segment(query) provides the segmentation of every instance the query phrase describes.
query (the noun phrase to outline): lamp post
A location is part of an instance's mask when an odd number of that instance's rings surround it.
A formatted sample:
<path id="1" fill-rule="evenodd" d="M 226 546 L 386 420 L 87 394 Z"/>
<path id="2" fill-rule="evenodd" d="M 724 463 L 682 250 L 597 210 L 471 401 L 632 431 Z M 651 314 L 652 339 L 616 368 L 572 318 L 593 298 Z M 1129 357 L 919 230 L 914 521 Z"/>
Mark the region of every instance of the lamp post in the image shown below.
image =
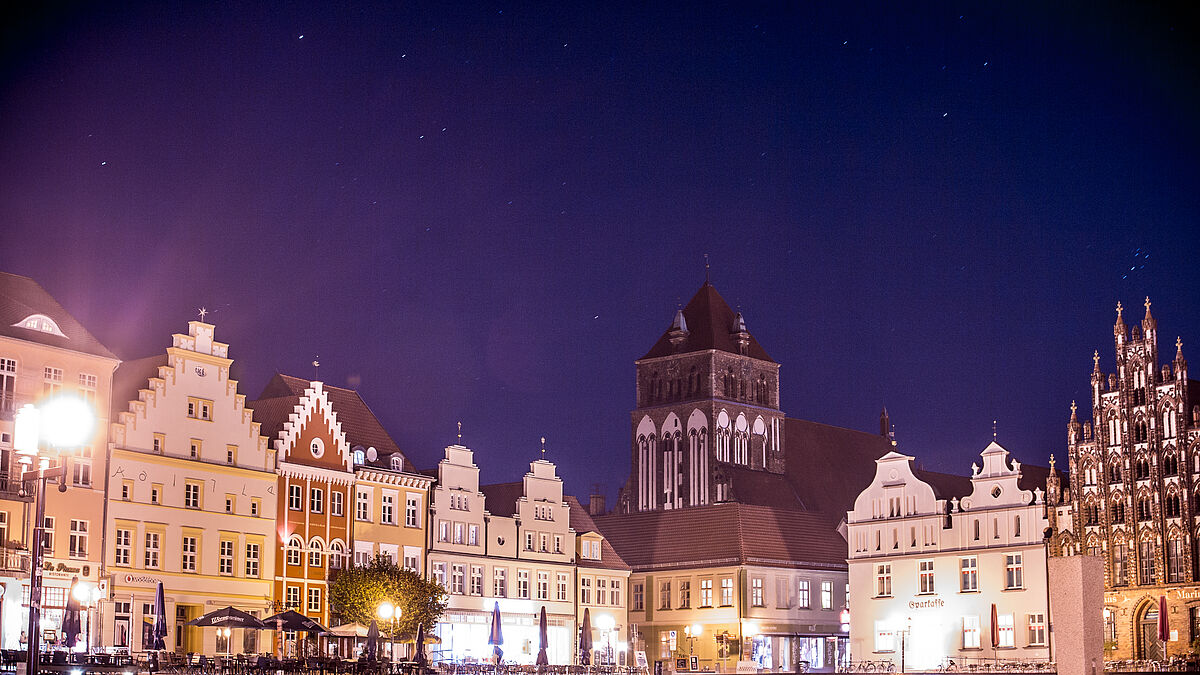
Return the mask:
<path id="1" fill-rule="evenodd" d="M 615 620 L 611 615 L 605 614 L 597 616 L 596 625 L 605 637 L 605 659 L 610 665 L 613 661 L 613 645 L 614 639 L 613 634 L 615 630 Z"/>
<path id="2" fill-rule="evenodd" d="M 684 631 L 689 640 L 689 656 L 694 655 L 694 645 L 695 641 L 700 635 L 702 631 L 702 626 L 699 624 L 694 624 L 689 626 L 685 626 Z"/>
<path id="3" fill-rule="evenodd" d="M 82 608 L 86 608 L 87 628 L 84 632 L 85 638 L 85 653 L 90 654 L 91 650 L 90 637 L 93 627 L 91 610 L 103 595 L 98 586 L 86 581 L 80 581 L 74 585 L 71 591 L 72 595 L 80 604 Z"/>
<path id="4" fill-rule="evenodd" d="M 44 540 L 46 481 L 52 478 L 59 478 L 59 492 L 66 492 L 64 464 L 52 465 L 52 461 L 58 458 L 61 449 L 80 446 L 90 437 L 95 420 L 91 407 L 81 399 L 68 396 L 57 396 L 46 400 L 37 406 L 26 404 L 18 411 L 14 421 L 14 449 L 22 468 L 21 483 L 36 482 L 34 497 L 34 525 L 32 531 L 30 570 L 30 603 L 28 627 L 27 675 L 37 675 L 39 665 L 42 555 Z M 33 469 L 35 459 L 38 467 Z"/>
<path id="5" fill-rule="evenodd" d="M 381 620 L 391 620 L 392 628 L 390 634 L 390 648 L 391 652 L 389 661 L 394 665 L 395 659 L 395 641 L 396 623 L 402 614 L 401 608 L 388 601 L 384 601 L 379 606 L 377 610 L 377 614 Z"/>

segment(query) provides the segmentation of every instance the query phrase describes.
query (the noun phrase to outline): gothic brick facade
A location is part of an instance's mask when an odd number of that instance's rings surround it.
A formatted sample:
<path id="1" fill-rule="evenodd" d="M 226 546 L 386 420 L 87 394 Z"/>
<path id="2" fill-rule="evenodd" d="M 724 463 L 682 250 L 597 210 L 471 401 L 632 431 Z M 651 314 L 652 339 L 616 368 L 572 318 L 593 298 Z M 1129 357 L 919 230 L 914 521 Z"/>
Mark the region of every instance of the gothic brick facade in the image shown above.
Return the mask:
<path id="1" fill-rule="evenodd" d="M 1058 555 L 1088 554 L 1105 558 L 1106 634 L 1111 658 L 1159 658 L 1162 648 L 1155 634 L 1159 597 L 1166 597 L 1173 639 L 1166 642 L 1167 654 L 1186 654 L 1193 639 L 1200 638 L 1200 589 L 1196 538 L 1200 524 L 1200 383 L 1188 379 L 1181 339 L 1176 338 L 1174 361 L 1159 364 L 1157 323 L 1146 299 L 1146 312 L 1140 326 L 1127 327 L 1118 303 L 1114 336 L 1116 360 L 1114 373 L 1102 373 L 1099 352 L 1094 353 L 1091 380 L 1092 421 L 1080 422 L 1074 401 L 1068 426 L 1069 485 L 1064 487 L 1061 508 L 1051 510 L 1056 532 L 1053 548 Z M 1059 492 L 1053 481 L 1047 488 L 1053 499 Z"/>

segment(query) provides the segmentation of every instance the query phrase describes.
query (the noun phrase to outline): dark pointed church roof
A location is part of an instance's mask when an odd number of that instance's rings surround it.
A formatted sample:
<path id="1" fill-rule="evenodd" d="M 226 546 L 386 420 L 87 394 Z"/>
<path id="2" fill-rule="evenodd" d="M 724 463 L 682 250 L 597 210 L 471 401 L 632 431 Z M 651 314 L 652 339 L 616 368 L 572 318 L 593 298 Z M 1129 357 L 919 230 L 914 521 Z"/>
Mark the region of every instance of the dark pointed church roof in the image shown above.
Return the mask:
<path id="1" fill-rule="evenodd" d="M 738 354 L 739 352 L 734 336 L 736 317 L 735 313 L 712 285 L 706 281 L 682 311 L 686 322 L 687 335 L 678 350 L 670 340 L 671 329 L 669 328 L 642 359 L 652 358 L 713 349 Z M 745 355 L 761 360 L 774 362 L 751 334 Z"/>

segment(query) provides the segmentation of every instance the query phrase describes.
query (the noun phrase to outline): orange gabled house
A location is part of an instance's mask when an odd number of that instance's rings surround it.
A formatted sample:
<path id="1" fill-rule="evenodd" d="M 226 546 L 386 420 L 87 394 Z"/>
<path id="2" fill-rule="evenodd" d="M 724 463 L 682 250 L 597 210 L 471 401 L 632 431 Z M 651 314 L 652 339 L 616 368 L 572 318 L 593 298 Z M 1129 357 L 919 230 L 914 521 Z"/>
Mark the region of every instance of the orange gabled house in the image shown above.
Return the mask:
<path id="1" fill-rule="evenodd" d="M 268 384 L 259 400 L 254 403 L 255 416 L 262 424 L 262 433 L 272 439 L 278 460 L 276 493 L 277 503 L 274 603 L 279 611 L 291 609 L 329 626 L 330 620 L 328 597 L 330 572 L 344 567 L 350 550 L 352 529 L 350 514 L 354 475 L 350 446 L 323 383 L 276 374 Z M 290 642 L 284 649 L 292 653 L 296 646 Z"/>

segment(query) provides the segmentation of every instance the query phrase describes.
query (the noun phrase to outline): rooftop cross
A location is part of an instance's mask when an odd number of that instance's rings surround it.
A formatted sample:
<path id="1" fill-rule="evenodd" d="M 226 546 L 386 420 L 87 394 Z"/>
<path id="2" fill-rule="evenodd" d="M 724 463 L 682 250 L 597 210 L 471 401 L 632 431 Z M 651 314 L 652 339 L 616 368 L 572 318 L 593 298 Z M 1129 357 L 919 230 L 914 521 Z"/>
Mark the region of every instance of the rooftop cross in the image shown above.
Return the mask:
<path id="1" fill-rule="evenodd" d="M 1119 300 L 1116 306 L 1116 310 L 1118 315 L 1118 319 L 1120 319 L 1122 314 L 1123 308 L 1123 307 L 1120 301 Z"/>
<path id="2" fill-rule="evenodd" d="M 1149 297 L 1147 295 L 1145 299 L 1144 305 L 1148 313 L 1150 310 L 1151 302 Z"/>

